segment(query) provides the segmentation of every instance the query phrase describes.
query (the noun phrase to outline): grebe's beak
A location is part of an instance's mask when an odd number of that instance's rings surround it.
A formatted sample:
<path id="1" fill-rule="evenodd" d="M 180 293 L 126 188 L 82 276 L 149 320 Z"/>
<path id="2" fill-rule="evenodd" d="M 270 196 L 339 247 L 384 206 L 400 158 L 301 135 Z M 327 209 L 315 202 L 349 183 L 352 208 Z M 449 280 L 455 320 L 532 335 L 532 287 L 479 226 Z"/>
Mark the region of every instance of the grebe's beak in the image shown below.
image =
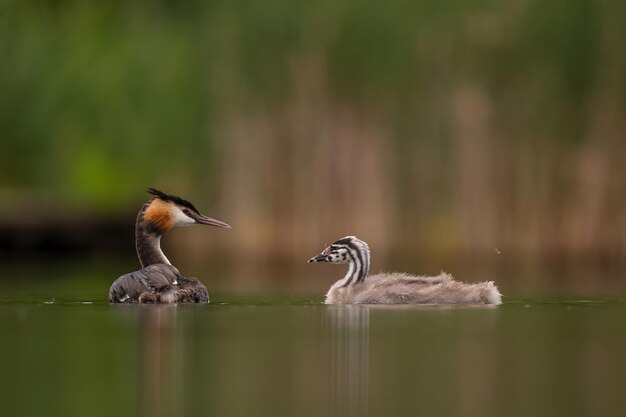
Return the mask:
<path id="1" fill-rule="evenodd" d="M 201 215 L 202 214 L 191 213 L 190 216 L 191 217 L 199 224 L 214 226 L 216 227 L 231 228 L 231 226 L 226 223 L 216 219 L 211 218 L 207 216 Z"/>
<path id="2" fill-rule="evenodd" d="M 331 251 L 330 247 L 328 247 L 321 253 L 309 259 L 308 263 L 319 262 L 323 262 L 327 261 Z"/>
<path id="3" fill-rule="evenodd" d="M 323 262 L 327 260 L 328 256 L 322 253 L 313 257 L 308 260 L 308 263 L 319 262 Z"/>

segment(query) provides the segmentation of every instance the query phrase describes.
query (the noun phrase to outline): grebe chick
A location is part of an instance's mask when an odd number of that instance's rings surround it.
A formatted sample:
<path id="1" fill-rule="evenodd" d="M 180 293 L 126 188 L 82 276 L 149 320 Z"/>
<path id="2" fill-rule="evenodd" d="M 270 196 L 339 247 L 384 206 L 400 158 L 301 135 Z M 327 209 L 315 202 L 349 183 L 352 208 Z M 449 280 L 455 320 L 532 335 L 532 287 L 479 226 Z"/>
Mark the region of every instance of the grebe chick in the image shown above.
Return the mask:
<path id="1" fill-rule="evenodd" d="M 318 255 L 310 259 L 309 262 L 326 262 L 349 265 L 347 274 L 333 285 L 328 292 L 325 299 L 325 304 L 486 304 L 497 305 L 501 304 L 501 295 L 493 282 L 486 282 L 471 284 L 455 281 L 453 277 L 446 273 L 431 277 L 423 276 L 416 276 L 404 273 L 382 273 L 374 275 L 368 275 L 370 263 L 370 251 L 367 243 L 353 236 L 348 236 L 334 242 Z"/>
<path id="2" fill-rule="evenodd" d="M 121 275 L 111 286 L 109 292 L 109 303 L 205 303 L 210 300 L 205 285 L 195 278 L 182 276 L 166 257 L 160 247 L 160 240 L 162 235 L 173 228 L 199 224 L 219 227 L 230 228 L 226 223 L 203 215 L 189 202 L 179 197 L 166 194 L 150 187 L 147 191 L 154 196 L 148 202 L 143 205 L 137 217 L 135 228 L 136 250 L 142 269 L 137 271 Z"/>

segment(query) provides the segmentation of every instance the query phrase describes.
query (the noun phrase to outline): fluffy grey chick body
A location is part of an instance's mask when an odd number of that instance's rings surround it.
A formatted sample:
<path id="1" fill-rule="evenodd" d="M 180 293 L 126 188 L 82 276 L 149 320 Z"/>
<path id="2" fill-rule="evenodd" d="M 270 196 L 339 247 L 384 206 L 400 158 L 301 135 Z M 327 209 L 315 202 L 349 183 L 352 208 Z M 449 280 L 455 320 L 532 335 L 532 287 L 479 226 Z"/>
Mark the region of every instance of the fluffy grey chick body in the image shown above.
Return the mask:
<path id="1" fill-rule="evenodd" d="M 368 245 L 363 241 L 353 236 L 348 236 L 334 242 L 321 253 L 308 261 L 311 262 L 327 262 L 339 264 L 348 264 L 348 271 L 344 277 L 333 284 L 326 295 L 325 304 L 462 304 L 495 305 L 501 304 L 501 295 L 493 282 L 467 283 L 457 281 L 449 274 L 443 272 L 437 276 L 419 276 L 403 273 L 384 273 L 369 275 L 370 253 Z"/>

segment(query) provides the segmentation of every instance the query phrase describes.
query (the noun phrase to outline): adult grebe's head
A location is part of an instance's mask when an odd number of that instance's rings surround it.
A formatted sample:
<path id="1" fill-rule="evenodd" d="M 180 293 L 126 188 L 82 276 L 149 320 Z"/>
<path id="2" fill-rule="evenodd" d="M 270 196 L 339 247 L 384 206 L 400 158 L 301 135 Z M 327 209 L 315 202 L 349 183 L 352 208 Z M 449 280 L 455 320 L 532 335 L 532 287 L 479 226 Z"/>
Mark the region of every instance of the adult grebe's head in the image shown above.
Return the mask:
<path id="1" fill-rule="evenodd" d="M 328 262 L 338 264 L 346 264 L 351 262 L 360 254 L 367 254 L 369 258 L 369 246 L 363 241 L 354 236 L 347 236 L 334 242 L 323 250 L 320 254 L 309 259 L 308 263 L 317 262 Z"/>
<path id="2" fill-rule="evenodd" d="M 177 196 L 167 194 L 154 188 L 150 188 L 146 191 L 154 196 L 146 205 L 143 214 L 143 221 L 147 223 L 157 232 L 162 234 L 175 227 L 184 227 L 196 224 L 208 225 L 219 227 L 230 228 L 231 226 L 219 220 L 214 219 L 199 213 L 192 203 Z"/>

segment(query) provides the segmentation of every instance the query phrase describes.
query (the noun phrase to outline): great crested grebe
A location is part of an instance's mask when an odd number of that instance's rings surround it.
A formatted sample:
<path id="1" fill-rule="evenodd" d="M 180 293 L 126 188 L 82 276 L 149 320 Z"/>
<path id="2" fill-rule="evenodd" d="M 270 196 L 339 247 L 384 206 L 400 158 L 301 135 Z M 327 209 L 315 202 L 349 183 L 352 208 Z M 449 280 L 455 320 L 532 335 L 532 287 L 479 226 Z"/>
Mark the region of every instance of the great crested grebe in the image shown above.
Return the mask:
<path id="1" fill-rule="evenodd" d="M 195 278 L 182 276 L 166 257 L 160 247 L 161 236 L 172 228 L 189 226 L 194 224 L 198 224 L 230 228 L 226 223 L 200 214 L 196 208 L 189 202 L 179 197 L 166 194 L 150 187 L 147 191 L 154 196 L 148 202 L 143 205 L 137 217 L 135 229 L 136 249 L 142 268 L 141 270 L 121 275 L 111 286 L 109 292 L 109 303 L 205 303 L 210 300 L 205 285 Z"/>
<path id="2" fill-rule="evenodd" d="M 338 264 L 348 264 L 349 268 L 347 274 L 333 285 L 328 292 L 325 300 L 325 304 L 484 304 L 497 305 L 501 304 L 501 295 L 493 282 L 486 282 L 471 284 L 455 281 L 452 276 L 446 273 L 431 277 L 410 275 L 405 273 L 382 273 L 374 275 L 368 275 L 370 263 L 370 251 L 367 244 L 354 236 L 348 236 L 334 242 L 318 255 L 310 259 L 309 262 L 328 262 Z"/>

